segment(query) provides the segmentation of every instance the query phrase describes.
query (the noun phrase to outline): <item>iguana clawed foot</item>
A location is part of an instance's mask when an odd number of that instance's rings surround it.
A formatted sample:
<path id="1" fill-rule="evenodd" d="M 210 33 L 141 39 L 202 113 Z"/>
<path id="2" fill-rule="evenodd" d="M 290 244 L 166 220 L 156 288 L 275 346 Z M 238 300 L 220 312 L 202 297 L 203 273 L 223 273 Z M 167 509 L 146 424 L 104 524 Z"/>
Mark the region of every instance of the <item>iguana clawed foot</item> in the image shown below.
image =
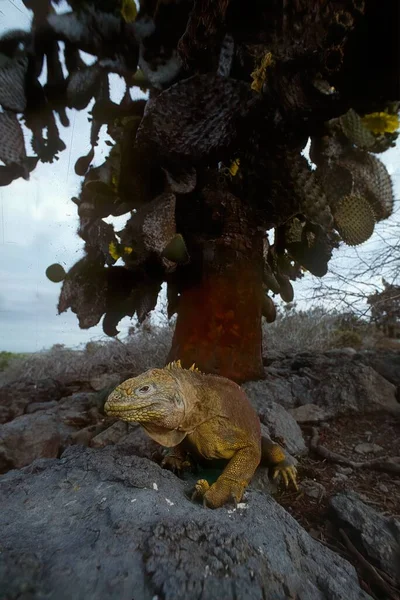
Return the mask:
<path id="1" fill-rule="evenodd" d="M 291 481 L 297 491 L 298 490 L 297 479 L 296 481 L 297 474 L 297 470 L 290 460 L 286 459 L 273 466 L 273 480 L 281 479 L 284 482 L 286 489 L 289 485 Z"/>
<path id="2" fill-rule="evenodd" d="M 203 506 L 211 508 L 217 508 L 227 503 L 234 503 L 235 507 L 241 501 L 245 487 L 245 486 L 231 479 L 221 476 L 215 483 L 210 486 L 206 480 L 202 479 L 197 481 L 191 499 L 194 500 L 199 498 L 203 498 Z"/>
<path id="3" fill-rule="evenodd" d="M 171 455 L 166 455 L 163 459 L 161 463 L 161 467 L 171 471 L 175 474 L 179 476 L 183 473 L 184 470 L 194 470 L 194 465 L 191 460 L 187 457 L 184 458 L 176 455 L 170 454 Z"/>

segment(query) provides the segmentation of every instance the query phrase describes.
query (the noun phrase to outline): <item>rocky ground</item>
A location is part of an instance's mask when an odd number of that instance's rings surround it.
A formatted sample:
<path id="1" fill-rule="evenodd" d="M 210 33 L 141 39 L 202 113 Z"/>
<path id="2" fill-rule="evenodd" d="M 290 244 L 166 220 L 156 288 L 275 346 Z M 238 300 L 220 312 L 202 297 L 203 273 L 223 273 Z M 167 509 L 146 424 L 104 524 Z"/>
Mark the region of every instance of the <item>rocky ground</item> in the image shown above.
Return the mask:
<path id="1" fill-rule="evenodd" d="M 89 382 L 43 380 L 3 386 L 0 390 L 0 467 L 1 527 L 0 548 L 0 599 L 9 600 L 92 598 L 132 600 L 178 599 L 261 599 L 336 600 L 400 598 L 400 351 L 354 351 L 349 349 L 318 354 L 304 353 L 293 356 L 271 355 L 266 362 L 266 379 L 244 385 L 267 433 L 298 459 L 300 491 L 275 489 L 263 468 L 258 471 L 240 506 L 208 510 L 189 499 L 196 476 L 187 473 L 183 480 L 159 467 L 163 449 L 149 439 L 140 428 L 104 418 L 102 408 L 109 391 L 130 373 L 106 374 Z M 211 478 L 217 476 L 211 470 L 199 475 Z"/>

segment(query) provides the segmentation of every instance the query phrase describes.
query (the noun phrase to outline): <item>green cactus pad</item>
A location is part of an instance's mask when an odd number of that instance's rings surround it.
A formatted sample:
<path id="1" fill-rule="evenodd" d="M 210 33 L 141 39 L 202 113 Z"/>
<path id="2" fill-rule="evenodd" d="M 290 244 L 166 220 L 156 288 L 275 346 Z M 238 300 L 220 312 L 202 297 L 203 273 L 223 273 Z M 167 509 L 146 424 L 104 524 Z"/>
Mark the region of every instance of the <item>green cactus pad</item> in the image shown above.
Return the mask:
<path id="1" fill-rule="evenodd" d="M 84 186 L 86 190 L 90 192 L 95 194 L 99 194 L 103 196 L 113 196 L 111 197 L 117 196 L 115 192 L 111 187 L 111 186 L 104 182 L 100 180 L 94 180 L 90 181 L 87 181 Z"/>
<path id="2" fill-rule="evenodd" d="M 94 148 L 92 147 L 88 154 L 79 158 L 76 162 L 75 165 L 75 173 L 79 176 L 84 176 L 89 168 L 90 165 L 94 157 Z"/>
<path id="3" fill-rule="evenodd" d="M 183 236 L 177 233 L 164 249 L 162 253 L 162 256 L 175 263 L 182 264 L 186 264 L 189 260 L 189 256 Z"/>
<path id="4" fill-rule="evenodd" d="M 262 308 L 262 315 L 265 317 L 267 322 L 270 323 L 274 322 L 276 318 L 276 309 L 274 303 L 271 298 L 267 295 L 265 295 L 267 294 L 263 295 Z"/>
<path id="5" fill-rule="evenodd" d="M 292 286 L 287 276 L 280 274 L 276 276 L 280 285 L 280 295 L 283 300 L 288 303 L 293 301 L 294 297 L 294 291 Z"/>
<path id="6" fill-rule="evenodd" d="M 279 294 L 280 292 L 280 286 L 277 280 L 270 267 L 267 263 L 264 264 L 263 275 L 263 281 L 267 287 L 269 289 L 275 294 Z"/>
<path id="7" fill-rule="evenodd" d="M 346 244 L 353 246 L 361 244 L 370 238 L 373 233 L 376 220 L 373 209 L 367 199 L 360 195 L 347 195 L 336 205 L 334 216 L 337 230 Z"/>
<path id="8" fill-rule="evenodd" d="M 66 275 L 66 273 L 64 269 L 60 264 L 56 263 L 51 265 L 47 268 L 45 273 L 48 279 L 54 283 L 58 283 L 64 280 Z"/>
<path id="9" fill-rule="evenodd" d="M 339 118 L 341 128 L 343 132 L 350 141 L 360 148 L 368 149 L 373 147 L 375 143 L 375 137 L 371 131 L 364 125 L 360 116 L 352 109 L 351 109 Z"/>

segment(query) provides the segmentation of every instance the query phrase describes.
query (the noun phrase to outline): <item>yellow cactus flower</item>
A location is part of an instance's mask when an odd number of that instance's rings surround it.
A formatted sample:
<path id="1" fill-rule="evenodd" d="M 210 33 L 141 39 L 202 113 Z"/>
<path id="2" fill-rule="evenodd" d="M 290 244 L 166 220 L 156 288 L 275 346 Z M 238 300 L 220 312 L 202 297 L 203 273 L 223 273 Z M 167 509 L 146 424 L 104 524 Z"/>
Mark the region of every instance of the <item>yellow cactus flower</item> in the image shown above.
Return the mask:
<path id="1" fill-rule="evenodd" d="M 229 168 L 229 173 L 230 173 L 232 177 L 235 177 L 240 167 L 240 159 L 235 159 L 231 164 Z"/>
<path id="2" fill-rule="evenodd" d="M 135 4 L 134 0 L 122 0 L 121 10 L 121 14 L 123 18 L 126 22 L 132 22 L 136 18 L 137 12 L 136 4 Z"/>
<path id="3" fill-rule="evenodd" d="M 385 112 L 374 112 L 366 115 L 361 119 L 365 127 L 375 134 L 393 133 L 400 127 L 399 119 L 398 115 L 392 115 Z"/>
<path id="4" fill-rule="evenodd" d="M 258 68 L 255 69 L 251 74 L 253 81 L 250 88 L 257 92 L 261 92 L 262 87 L 265 81 L 266 77 L 267 68 L 274 63 L 271 52 L 267 52 L 263 57 Z"/>
<path id="5" fill-rule="evenodd" d="M 109 252 L 111 256 L 114 260 L 118 260 L 120 257 L 120 255 L 117 244 L 114 242 L 110 242 L 109 247 Z"/>

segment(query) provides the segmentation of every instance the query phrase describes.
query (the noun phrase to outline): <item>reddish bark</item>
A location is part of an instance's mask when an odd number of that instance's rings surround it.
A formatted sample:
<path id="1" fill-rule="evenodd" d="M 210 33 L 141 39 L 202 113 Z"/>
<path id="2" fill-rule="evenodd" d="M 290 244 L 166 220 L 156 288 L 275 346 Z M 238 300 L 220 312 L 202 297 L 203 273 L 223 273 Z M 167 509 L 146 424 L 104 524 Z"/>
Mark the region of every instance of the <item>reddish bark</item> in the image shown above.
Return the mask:
<path id="1" fill-rule="evenodd" d="M 262 245 L 259 236 L 237 236 L 204 243 L 203 259 L 202 280 L 183 290 L 179 303 L 178 318 L 168 361 L 180 359 L 184 367 L 189 367 L 194 363 L 203 372 L 214 373 L 227 377 L 239 383 L 264 377 L 262 361 L 261 330 L 262 274 Z"/>

